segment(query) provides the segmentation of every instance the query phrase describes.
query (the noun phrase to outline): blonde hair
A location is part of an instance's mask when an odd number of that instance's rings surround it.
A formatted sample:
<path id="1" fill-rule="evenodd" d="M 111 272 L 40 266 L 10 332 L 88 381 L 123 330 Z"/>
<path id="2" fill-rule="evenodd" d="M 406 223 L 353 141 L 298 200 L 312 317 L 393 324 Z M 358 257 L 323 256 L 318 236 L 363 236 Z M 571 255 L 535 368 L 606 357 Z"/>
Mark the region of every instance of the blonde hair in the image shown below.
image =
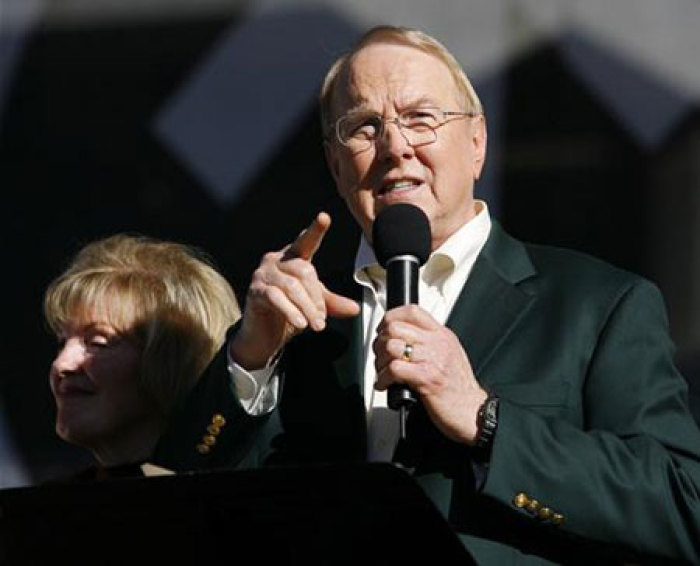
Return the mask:
<path id="1" fill-rule="evenodd" d="M 226 331 L 241 315 L 233 290 L 222 275 L 216 271 L 209 260 L 194 249 L 178 243 L 161 241 L 141 236 L 118 234 L 89 244 L 80 250 L 66 271 L 49 284 L 44 296 L 44 315 L 51 329 L 59 336 L 67 324 L 84 322 L 96 312 L 121 334 L 137 343 L 142 349 L 140 377 L 144 392 L 151 397 L 163 416 L 167 416 L 177 402 L 191 389 L 224 341 Z"/>
<path id="2" fill-rule="evenodd" d="M 409 46 L 434 56 L 445 64 L 448 69 L 463 100 L 463 111 L 483 114 L 482 104 L 475 90 L 460 64 L 442 43 L 425 33 L 415 29 L 383 25 L 372 28 L 362 36 L 350 51 L 335 61 L 327 73 L 322 85 L 319 98 L 322 127 L 325 136 L 332 129 L 334 120 L 338 117 L 333 116 L 334 96 L 340 84 L 341 79 L 345 74 L 349 64 L 357 53 L 366 46 L 378 43 L 390 43 Z"/>

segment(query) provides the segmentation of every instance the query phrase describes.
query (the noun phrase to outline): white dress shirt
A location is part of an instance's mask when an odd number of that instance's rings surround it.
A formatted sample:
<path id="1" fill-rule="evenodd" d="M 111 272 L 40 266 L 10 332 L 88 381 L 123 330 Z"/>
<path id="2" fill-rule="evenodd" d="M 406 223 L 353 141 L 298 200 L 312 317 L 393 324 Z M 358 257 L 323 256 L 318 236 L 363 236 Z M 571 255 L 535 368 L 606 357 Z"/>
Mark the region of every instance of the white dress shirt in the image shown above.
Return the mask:
<path id="1" fill-rule="evenodd" d="M 387 408 L 385 392 L 375 391 L 374 353 L 371 346 L 376 336 L 376 329 L 385 314 L 386 296 L 386 275 L 384 269 L 380 267 L 369 244 L 363 236 L 357 255 L 355 265 L 355 280 L 363 287 L 362 314 L 364 352 L 364 398 L 368 422 L 368 459 L 372 461 L 390 461 L 398 438 L 398 413 Z M 491 227 L 491 222 L 486 202 L 475 200 L 476 216 L 463 226 L 434 251 L 419 273 L 419 305 L 432 315 L 439 323 L 445 323 L 471 271 L 476 259 L 487 240 Z M 243 408 L 250 414 L 263 415 L 273 410 L 277 406 L 279 390 L 279 379 L 274 361 L 264 369 L 248 372 L 229 359 L 229 371 L 233 379 L 233 385 Z"/>

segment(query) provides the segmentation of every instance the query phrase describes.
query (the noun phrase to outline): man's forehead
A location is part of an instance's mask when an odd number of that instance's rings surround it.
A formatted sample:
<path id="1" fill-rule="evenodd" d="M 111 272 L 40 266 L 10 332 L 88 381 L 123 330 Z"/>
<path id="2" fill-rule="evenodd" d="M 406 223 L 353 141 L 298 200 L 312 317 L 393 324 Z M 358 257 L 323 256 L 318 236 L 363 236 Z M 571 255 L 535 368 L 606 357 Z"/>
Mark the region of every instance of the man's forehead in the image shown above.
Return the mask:
<path id="1" fill-rule="evenodd" d="M 399 44 L 370 44 L 359 51 L 350 58 L 342 71 L 333 94 L 333 107 L 337 113 L 344 113 L 348 111 L 377 110 L 376 105 L 384 103 L 389 98 L 397 107 L 431 106 L 446 102 L 445 97 L 458 97 L 457 88 L 447 65 L 437 57 L 414 46 Z"/>

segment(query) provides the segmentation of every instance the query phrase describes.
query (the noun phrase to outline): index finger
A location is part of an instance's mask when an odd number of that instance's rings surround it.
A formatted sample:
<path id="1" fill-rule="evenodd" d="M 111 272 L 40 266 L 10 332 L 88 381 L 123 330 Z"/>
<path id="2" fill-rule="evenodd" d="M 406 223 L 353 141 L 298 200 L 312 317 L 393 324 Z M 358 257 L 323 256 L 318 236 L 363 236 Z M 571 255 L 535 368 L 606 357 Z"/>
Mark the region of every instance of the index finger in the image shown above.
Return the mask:
<path id="1" fill-rule="evenodd" d="M 387 311 L 378 326 L 378 332 L 381 332 L 388 324 L 397 323 L 408 324 L 424 330 L 432 330 L 438 328 L 443 327 L 433 316 L 418 305 L 414 304 L 409 304 L 397 307 Z"/>
<path id="2" fill-rule="evenodd" d="M 285 254 L 288 257 L 297 257 L 306 260 L 311 260 L 318 249 L 323 239 L 331 224 L 331 218 L 326 212 L 320 212 L 308 227 L 300 233 L 294 242 L 290 245 Z"/>

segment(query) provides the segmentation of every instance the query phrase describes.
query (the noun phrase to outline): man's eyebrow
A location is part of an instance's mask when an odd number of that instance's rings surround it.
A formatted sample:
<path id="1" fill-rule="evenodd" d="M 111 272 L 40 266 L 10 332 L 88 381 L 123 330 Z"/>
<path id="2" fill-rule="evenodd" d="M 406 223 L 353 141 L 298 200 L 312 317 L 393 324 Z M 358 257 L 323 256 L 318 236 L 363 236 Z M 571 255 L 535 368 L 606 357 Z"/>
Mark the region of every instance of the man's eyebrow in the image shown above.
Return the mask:
<path id="1" fill-rule="evenodd" d="M 365 101 L 364 101 L 350 108 L 346 112 L 346 114 L 369 113 L 378 113 L 369 109 Z"/>
<path id="2" fill-rule="evenodd" d="M 409 102 L 401 106 L 403 108 L 433 107 L 439 107 L 440 105 L 436 103 L 434 99 L 426 95 L 424 95 L 414 99 L 409 99 Z"/>
<path id="3" fill-rule="evenodd" d="M 432 98 L 425 94 L 414 99 L 406 99 L 409 101 L 399 106 L 402 110 L 425 107 L 438 108 L 441 106 Z M 380 112 L 369 109 L 366 98 L 358 101 L 355 105 L 349 108 L 345 113 L 345 115 L 359 114 L 380 114 Z"/>

